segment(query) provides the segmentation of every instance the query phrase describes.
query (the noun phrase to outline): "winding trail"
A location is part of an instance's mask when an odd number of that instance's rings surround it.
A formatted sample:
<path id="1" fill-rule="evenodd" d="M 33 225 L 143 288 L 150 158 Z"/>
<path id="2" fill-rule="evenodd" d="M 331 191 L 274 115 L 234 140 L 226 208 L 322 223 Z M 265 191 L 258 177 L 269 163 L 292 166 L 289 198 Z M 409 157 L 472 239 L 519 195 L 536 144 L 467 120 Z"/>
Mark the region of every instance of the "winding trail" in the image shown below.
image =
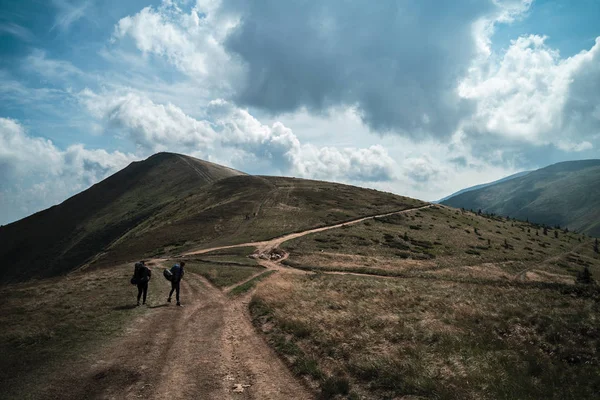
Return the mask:
<path id="1" fill-rule="evenodd" d="M 386 213 L 378 215 L 363 217 L 353 220 L 345 222 L 307 230 L 300 232 L 293 233 L 265 241 L 251 242 L 217 247 L 190 251 L 181 255 L 182 256 L 188 256 L 206 253 L 219 250 L 242 247 L 256 247 L 261 253 L 270 251 L 277 248 L 284 242 L 307 235 L 333 229 L 356 224 L 367 220 L 411 212 L 431 207 L 432 203 L 424 206 Z"/>
<path id="2" fill-rule="evenodd" d="M 132 322 L 125 334 L 103 345 L 57 373 L 45 385 L 42 398 L 53 399 L 209 399 L 314 399 L 316 395 L 305 383 L 294 376 L 253 327 L 248 307 L 252 293 L 239 297 L 228 296 L 229 289 L 219 290 L 198 274 L 188 273 L 182 283 L 182 308 L 170 303 L 149 305 L 149 310 Z M 183 257 L 236 247 L 254 246 L 262 253 L 272 251 L 286 241 L 310 234 L 354 224 L 373 218 L 409 212 L 432 206 L 427 206 L 360 218 L 346 222 L 285 235 L 271 240 L 192 251 L 181 255 Z M 280 260 L 258 259 L 259 263 L 267 269 L 289 274 L 304 274 L 309 272 L 282 266 Z M 160 277 L 154 277 L 164 284 L 165 298 L 170 286 Z M 157 267 L 162 267 L 165 259 L 150 260 Z"/>

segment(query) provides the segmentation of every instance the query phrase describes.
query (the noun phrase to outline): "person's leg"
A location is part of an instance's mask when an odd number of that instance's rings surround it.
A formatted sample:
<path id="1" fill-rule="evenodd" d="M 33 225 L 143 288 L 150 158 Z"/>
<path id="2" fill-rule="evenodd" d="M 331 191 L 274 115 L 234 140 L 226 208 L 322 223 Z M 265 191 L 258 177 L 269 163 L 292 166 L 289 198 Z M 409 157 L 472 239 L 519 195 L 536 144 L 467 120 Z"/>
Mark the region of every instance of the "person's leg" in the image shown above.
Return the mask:
<path id="1" fill-rule="evenodd" d="M 176 295 L 177 305 L 180 305 L 180 280 L 176 285 Z"/>
<path id="2" fill-rule="evenodd" d="M 148 282 L 145 282 L 143 286 L 143 304 L 146 304 L 147 293 L 148 289 Z"/>
<path id="3" fill-rule="evenodd" d="M 168 300 L 166 301 L 171 302 L 171 298 L 173 293 L 175 290 L 175 283 L 173 282 L 171 282 L 171 288 L 168 299 Z"/>
<path id="4" fill-rule="evenodd" d="M 137 286 L 138 290 L 137 301 L 137 305 L 140 305 L 140 299 L 142 295 L 143 290 L 143 286 L 142 284 L 138 284 Z"/>

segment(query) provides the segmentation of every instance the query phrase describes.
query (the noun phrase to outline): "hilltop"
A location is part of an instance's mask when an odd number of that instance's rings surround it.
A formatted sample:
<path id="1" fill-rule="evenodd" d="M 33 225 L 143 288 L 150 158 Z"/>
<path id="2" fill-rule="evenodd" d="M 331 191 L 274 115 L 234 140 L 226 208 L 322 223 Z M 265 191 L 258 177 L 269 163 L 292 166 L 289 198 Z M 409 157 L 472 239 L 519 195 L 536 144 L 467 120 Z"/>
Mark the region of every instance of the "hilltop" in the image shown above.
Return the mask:
<path id="1" fill-rule="evenodd" d="M 558 163 L 529 173 L 524 176 L 515 178 L 454 196 L 441 203 L 449 206 L 482 211 L 553 226 L 557 225 L 595 236 L 600 236 L 600 209 L 597 204 L 600 197 L 600 160 L 584 160 Z"/>
<path id="2" fill-rule="evenodd" d="M 266 239 L 290 232 L 343 221 L 359 216 L 403 209 L 423 202 L 383 192 L 334 183 L 282 177 L 252 176 L 236 170 L 187 156 L 170 153 L 158 153 L 143 161 L 133 163 L 122 170 L 58 205 L 0 228 L 0 258 L 4 261 L 0 269 L 0 282 L 15 281 L 60 275 L 89 264 L 96 266 L 112 265 L 145 257 L 162 256 L 188 249 Z"/>

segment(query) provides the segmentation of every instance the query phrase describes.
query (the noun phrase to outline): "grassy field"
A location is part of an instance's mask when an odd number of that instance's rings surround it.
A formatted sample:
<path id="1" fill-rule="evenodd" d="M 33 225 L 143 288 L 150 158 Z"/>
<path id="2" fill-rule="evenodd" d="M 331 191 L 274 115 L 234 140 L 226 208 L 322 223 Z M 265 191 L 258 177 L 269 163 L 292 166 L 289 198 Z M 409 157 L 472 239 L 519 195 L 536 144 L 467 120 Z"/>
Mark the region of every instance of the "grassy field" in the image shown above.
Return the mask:
<path id="1" fill-rule="evenodd" d="M 440 206 L 435 206 L 410 213 L 379 218 L 339 229 L 306 236 L 286 242 L 283 246 L 290 254 L 288 265 L 317 270 L 357 272 L 397 276 L 421 276 L 428 275 L 458 279 L 514 280 L 573 283 L 577 275 L 587 266 L 596 280 L 600 280 L 600 254 L 593 252 L 593 240 L 585 236 L 561 230 L 549 229 L 544 235 L 544 229 L 525 222 L 482 216 L 473 213 Z"/>
<path id="2" fill-rule="evenodd" d="M 264 267 L 260 266 L 254 258 L 247 257 L 255 251 L 255 247 L 241 247 L 235 248 L 219 250 L 195 256 L 187 260 L 186 268 L 187 270 L 205 277 L 214 285 L 220 288 L 224 288 L 232 286 L 264 271 Z"/>
<path id="3" fill-rule="evenodd" d="M 205 277 L 207 279 L 214 285 L 220 288 L 228 287 L 247 279 L 265 270 L 261 267 L 230 265 L 218 263 L 198 262 L 191 261 L 184 267 L 189 271 L 193 272 Z"/>
<path id="4" fill-rule="evenodd" d="M 168 257 L 191 249 L 206 248 L 271 239 L 285 234 L 346 221 L 365 216 L 416 207 L 425 204 L 421 201 L 374 190 L 327 182 L 278 177 L 234 176 L 214 183 L 205 189 L 173 203 L 139 225 L 125 237 L 111 245 L 110 250 L 98 260 L 98 264 L 113 263 L 135 253 L 139 257 Z"/>
<path id="5" fill-rule="evenodd" d="M 260 282 L 272 275 L 276 271 L 267 271 L 233 288 L 230 293 L 233 297 L 239 295 L 246 293 L 255 287 Z"/>
<path id="6" fill-rule="evenodd" d="M 340 395 L 355 399 L 404 398 L 462 399 L 593 399 L 600 390 L 600 332 L 598 325 L 600 294 L 597 288 L 568 292 L 532 284 L 525 286 L 498 285 L 481 282 L 464 283 L 417 278 L 403 279 L 318 274 L 306 276 L 273 277 L 258 288 L 250 306 L 255 324 L 265 332 L 274 348 L 283 355 L 297 374 L 306 375 L 319 383 L 324 399 Z"/>
<path id="7" fill-rule="evenodd" d="M 134 268 L 128 265 L 108 269 L 72 274 L 66 277 L 42 280 L 21 284 L 5 285 L 0 288 L 0 324 L 3 328 L 0 332 L 0 385 L 2 391 L 0 398 L 23 398 L 24 393 L 35 393 L 35 387 L 43 382 L 48 373 L 76 359 L 93 347 L 104 343 L 110 338 L 121 333 L 127 322 L 147 312 L 165 300 L 167 286 L 157 267 L 152 270 L 156 274 L 150 282 L 147 302 L 148 306 L 136 307 L 137 288 L 129 283 Z"/>
<path id="8" fill-rule="evenodd" d="M 273 277 L 258 288 L 250 305 L 255 324 L 263 330 L 276 350 L 283 355 L 296 373 L 308 376 L 319 385 L 325 399 L 339 395 L 350 398 L 522 399 L 594 399 L 600 388 L 600 332 L 597 319 L 600 311 L 600 290 L 596 284 L 577 284 L 577 276 L 587 267 L 597 282 L 600 277 L 600 255 L 593 250 L 591 238 L 561 230 L 543 229 L 524 222 L 490 217 L 438 206 L 409 213 L 367 221 L 352 226 L 302 237 L 283 244 L 290 253 L 288 265 L 318 273 L 306 276 Z M 359 276 L 346 273 L 377 275 Z"/>
<path id="9" fill-rule="evenodd" d="M 254 266 L 259 265 L 255 259 L 248 257 L 250 255 L 256 250 L 255 247 L 249 246 L 244 247 L 239 247 L 214 251 L 195 256 L 197 260 L 202 261 L 227 264 L 232 265 L 243 265 Z"/>

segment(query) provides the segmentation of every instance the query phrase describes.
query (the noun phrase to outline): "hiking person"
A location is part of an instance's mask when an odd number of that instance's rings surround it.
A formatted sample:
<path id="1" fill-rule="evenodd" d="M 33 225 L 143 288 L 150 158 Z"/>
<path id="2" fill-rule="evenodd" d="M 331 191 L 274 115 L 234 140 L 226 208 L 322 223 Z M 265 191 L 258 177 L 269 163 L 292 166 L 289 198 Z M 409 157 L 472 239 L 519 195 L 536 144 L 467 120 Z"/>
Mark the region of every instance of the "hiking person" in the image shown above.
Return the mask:
<path id="1" fill-rule="evenodd" d="M 140 300 L 143 294 L 143 302 L 142 304 L 146 305 L 146 300 L 149 280 L 151 279 L 151 270 L 146 266 L 144 261 L 141 261 L 135 264 L 134 277 L 138 290 L 137 301 L 137 306 L 140 306 Z"/>
<path id="2" fill-rule="evenodd" d="M 172 276 L 171 283 L 171 290 L 168 297 L 167 301 L 170 302 L 174 291 L 176 291 L 176 296 L 177 306 L 181 306 L 180 301 L 180 282 L 184 274 L 184 270 L 185 262 L 183 261 L 178 264 L 175 264 L 171 269 Z"/>

